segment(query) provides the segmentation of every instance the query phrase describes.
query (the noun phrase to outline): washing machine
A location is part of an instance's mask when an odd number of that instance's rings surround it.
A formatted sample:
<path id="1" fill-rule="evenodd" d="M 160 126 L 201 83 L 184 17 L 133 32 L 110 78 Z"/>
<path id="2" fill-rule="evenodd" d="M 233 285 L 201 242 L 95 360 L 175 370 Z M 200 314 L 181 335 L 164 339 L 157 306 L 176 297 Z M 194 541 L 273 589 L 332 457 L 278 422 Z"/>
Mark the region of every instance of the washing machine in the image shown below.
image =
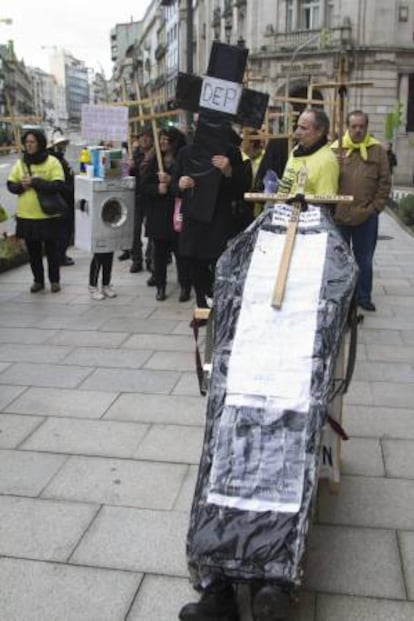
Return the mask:
<path id="1" fill-rule="evenodd" d="M 131 248 L 133 242 L 135 189 L 135 177 L 128 177 L 103 179 L 95 177 L 90 178 L 85 175 L 76 175 L 75 180 L 75 246 L 81 249 L 92 253 L 99 252 L 113 252 L 118 250 Z"/>

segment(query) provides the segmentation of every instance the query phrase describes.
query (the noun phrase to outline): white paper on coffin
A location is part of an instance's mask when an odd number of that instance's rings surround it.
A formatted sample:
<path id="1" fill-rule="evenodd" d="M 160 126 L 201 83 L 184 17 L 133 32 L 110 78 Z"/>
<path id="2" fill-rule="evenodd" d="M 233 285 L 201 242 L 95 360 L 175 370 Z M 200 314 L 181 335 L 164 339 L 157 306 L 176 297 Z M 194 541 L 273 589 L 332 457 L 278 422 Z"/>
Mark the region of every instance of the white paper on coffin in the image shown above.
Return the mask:
<path id="1" fill-rule="evenodd" d="M 299 511 L 302 495 L 305 460 L 306 418 L 309 406 L 313 348 L 317 324 L 317 316 L 328 234 L 297 235 L 282 308 L 278 311 L 271 306 L 271 296 L 286 237 L 261 230 L 258 236 L 246 279 L 241 308 L 229 363 L 226 398 L 217 436 L 207 501 L 212 503 L 246 510 L 263 511 L 271 510 L 292 513 Z M 295 412 L 296 431 L 287 431 L 279 421 L 288 412 Z M 243 419 L 244 407 L 249 410 L 249 421 Z"/>

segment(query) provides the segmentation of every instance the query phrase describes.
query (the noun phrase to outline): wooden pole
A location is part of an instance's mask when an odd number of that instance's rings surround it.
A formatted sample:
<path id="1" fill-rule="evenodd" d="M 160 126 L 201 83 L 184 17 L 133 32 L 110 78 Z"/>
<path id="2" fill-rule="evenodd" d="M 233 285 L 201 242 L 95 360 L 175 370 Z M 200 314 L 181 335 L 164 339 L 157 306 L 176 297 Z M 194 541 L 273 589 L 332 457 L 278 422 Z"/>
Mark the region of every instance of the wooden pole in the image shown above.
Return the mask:
<path id="1" fill-rule="evenodd" d="M 151 117 L 151 126 L 152 126 L 154 146 L 156 155 L 158 168 L 159 172 L 164 172 L 163 160 L 160 148 L 158 132 L 156 121 L 154 115 L 154 111 L 153 104 L 152 101 L 150 105 Z"/>
<path id="2" fill-rule="evenodd" d="M 292 204 L 292 211 L 288 226 L 280 263 L 273 291 L 271 305 L 275 308 L 279 310 L 282 305 L 288 274 L 290 264 L 298 225 L 301 212 L 302 204 L 299 199 Z M 305 163 L 298 172 L 297 181 L 297 195 L 305 195 L 305 186 L 308 174 Z"/>

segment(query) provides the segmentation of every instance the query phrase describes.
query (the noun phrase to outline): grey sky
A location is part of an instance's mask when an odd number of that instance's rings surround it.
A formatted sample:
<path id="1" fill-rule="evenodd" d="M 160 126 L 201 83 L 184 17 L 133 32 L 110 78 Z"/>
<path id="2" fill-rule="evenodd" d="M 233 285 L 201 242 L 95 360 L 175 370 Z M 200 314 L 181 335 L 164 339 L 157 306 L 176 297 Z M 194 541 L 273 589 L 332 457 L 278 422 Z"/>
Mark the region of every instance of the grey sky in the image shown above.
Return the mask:
<path id="1" fill-rule="evenodd" d="M 0 42 L 4 43 L 10 39 L 14 40 L 15 50 L 19 60 L 24 59 L 26 65 L 39 67 L 49 72 L 49 56 L 54 46 L 68 50 L 77 58 L 85 61 L 87 65 L 99 70 L 101 64 L 108 78 L 111 73 L 112 63 L 110 57 L 110 30 L 117 23 L 141 20 L 151 0 L 117 0 L 113 2 L 96 2 L 85 0 L 74 0 L 62 2 L 58 0 L 13 0 L 8 3 L 2 3 L 0 18 L 13 18 L 13 24 L 9 25 L 0 22 Z"/>

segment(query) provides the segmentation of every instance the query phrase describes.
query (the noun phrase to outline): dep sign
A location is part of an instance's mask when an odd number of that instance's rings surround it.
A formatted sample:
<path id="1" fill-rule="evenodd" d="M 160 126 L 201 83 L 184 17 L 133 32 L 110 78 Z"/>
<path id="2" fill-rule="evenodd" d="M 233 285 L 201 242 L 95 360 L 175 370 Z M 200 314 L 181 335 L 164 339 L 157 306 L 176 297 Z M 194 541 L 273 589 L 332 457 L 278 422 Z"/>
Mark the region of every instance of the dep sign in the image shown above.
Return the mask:
<path id="1" fill-rule="evenodd" d="M 238 83 L 225 80 L 208 75 L 203 78 L 199 105 L 204 108 L 233 115 L 237 115 L 239 105 L 242 93 L 243 86 Z"/>

